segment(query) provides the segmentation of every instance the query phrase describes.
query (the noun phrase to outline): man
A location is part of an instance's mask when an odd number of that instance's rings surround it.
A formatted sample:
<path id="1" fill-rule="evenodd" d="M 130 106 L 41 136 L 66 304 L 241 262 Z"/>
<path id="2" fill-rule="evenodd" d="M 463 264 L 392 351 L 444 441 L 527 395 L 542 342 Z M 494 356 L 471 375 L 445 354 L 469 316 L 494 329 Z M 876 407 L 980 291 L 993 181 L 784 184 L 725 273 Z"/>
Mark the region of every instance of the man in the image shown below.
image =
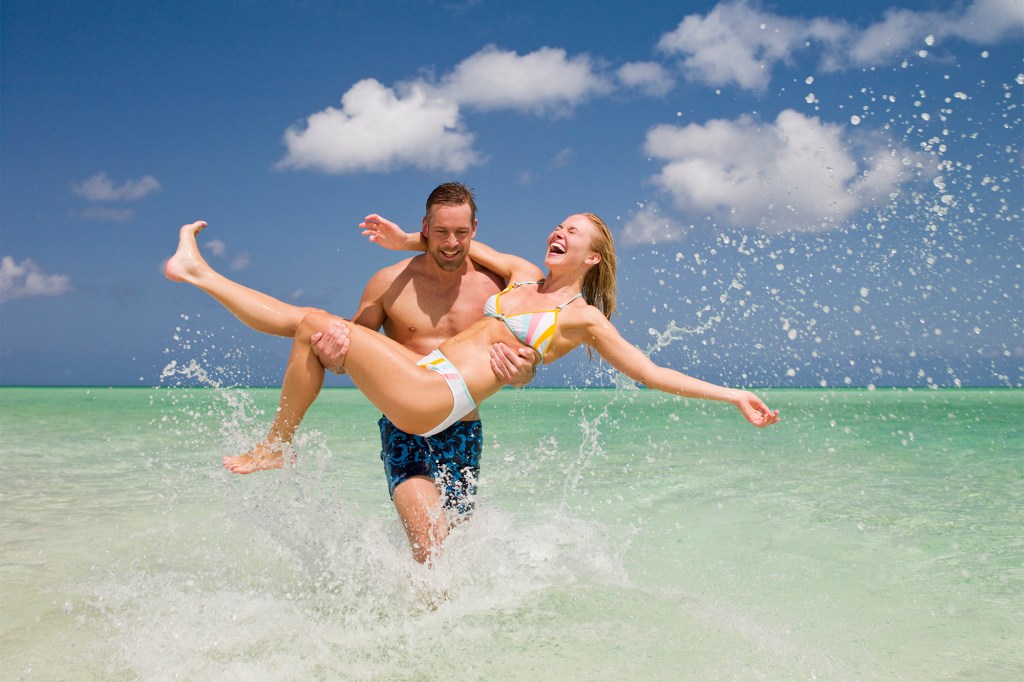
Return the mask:
<path id="1" fill-rule="evenodd" d="M 469 248 L 477 228 L 475 199 L 470 189 L 461 183 L 445 183 L 434 189 L 427 200 L 422 230 L 427 252 L 378 271 L 368 282 L 353 321 L 370 329 L 379 329 L 412 351 L 426 355 L 479 319 L 487 298 L 505 288 L 505 281 L 468 259 Z M 446 537 L 451 524 L 471 510 L 482 447 L 482 430 L 477 409 L 449 428 L 428 438 L 401 432 L 385 417 L 380 418 L 382 456 L 392 498 L 405 528 L 416 560 L 424 563 Z M 492 348 L 491 363 L 496 375 L 513 385 L 524 385 L 533 379 L 533 352 L 524 347 L 513 351 L 502 343 Z M 313 348 L 324 367 L 341 374 L 348 343 L 346 327 L 335 323 L 324 332 L 312 335 Z"/>

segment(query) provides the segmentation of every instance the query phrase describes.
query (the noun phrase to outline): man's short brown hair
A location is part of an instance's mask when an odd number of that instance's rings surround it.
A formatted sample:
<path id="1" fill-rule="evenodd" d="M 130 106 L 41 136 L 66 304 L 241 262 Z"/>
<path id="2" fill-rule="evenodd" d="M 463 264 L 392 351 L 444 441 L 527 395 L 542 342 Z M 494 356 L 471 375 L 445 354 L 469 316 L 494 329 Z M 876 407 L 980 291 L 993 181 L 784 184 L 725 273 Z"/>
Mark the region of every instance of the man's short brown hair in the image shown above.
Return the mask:
<path id="1" fill-rule="evenodd" d="M 477 209 L 473 190 L 465 184 L 457 182 L 449 182 L 437 186 L 429 195 L 426 202 L 426 211 L 429 215 L 431 207 L 436 205 L 457 206 L 468 204 L 471 210 L 471 220 L 475 222 Z"/>

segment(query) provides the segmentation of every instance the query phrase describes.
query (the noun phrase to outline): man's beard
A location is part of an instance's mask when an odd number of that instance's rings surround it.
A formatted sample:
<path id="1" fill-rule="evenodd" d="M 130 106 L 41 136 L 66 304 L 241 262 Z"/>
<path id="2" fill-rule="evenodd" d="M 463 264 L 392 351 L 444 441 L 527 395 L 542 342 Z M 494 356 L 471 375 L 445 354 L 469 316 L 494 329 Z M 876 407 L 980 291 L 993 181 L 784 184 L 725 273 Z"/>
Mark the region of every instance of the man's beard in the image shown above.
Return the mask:
<path id="1" fill-rule="evenodd" d="M 462 266 L 466 259 L 466 255 L 463 251 L 462 257 L 456 260 L 449 260 L 444 258 L 438 250 L 432 254 L 434 260 L 441 269 L 447 272 L 455 271 Z"/>

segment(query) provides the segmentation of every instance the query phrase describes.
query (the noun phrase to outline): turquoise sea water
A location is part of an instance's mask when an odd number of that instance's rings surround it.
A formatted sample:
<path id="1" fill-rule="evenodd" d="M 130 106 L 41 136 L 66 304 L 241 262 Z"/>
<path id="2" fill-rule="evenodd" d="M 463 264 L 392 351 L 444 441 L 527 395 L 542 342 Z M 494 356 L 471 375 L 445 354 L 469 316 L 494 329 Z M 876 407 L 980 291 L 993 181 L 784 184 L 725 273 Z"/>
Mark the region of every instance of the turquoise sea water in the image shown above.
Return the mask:
<path id="1" fill-rule="evenodd" d="M 262 435 L 276 400 L 276 390 L 192 388 L 132 389 L 4 389 L 0 401 L 0 679 L 11 680 L 437 680 L 799 680 L 1006 680 L 1024 677 L 1024 392 L 1017 390 L 765 390 L 762 397 L 782 410 L 783 422 L 764 432 L 749 426 L 729 406 L 673 399 L 647 391 L 507 389 L 484 405 L 485 451 L 479 509 L 472 522 L 455 530 L 433 571 L 414 564 L 383 484 L 373 408 L 354 389 L 325 390 L 300 434 L 296 467 L 242 477 L 221 470 L 220 457 L 246 449 Z"/>

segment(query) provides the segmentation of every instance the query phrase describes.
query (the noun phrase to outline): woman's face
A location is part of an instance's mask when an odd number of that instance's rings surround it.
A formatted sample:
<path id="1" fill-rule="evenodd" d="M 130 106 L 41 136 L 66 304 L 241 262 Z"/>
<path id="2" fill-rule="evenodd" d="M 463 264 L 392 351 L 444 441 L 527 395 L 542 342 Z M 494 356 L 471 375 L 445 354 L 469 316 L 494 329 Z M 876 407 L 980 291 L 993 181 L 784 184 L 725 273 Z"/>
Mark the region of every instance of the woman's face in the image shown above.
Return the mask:
<path id="1" fill-rule="evenodd" d="M 594 263 L 586 261 L 596 254 L 592 248 L 593 240 L 597 234 L 597 227 L 584 215 L 577 214 L 568 217 L 560 223 L 550 235 L 547 242 L 547 252 L 544 263 L 549 268 L 573 268 L 588 267 Z"/>

